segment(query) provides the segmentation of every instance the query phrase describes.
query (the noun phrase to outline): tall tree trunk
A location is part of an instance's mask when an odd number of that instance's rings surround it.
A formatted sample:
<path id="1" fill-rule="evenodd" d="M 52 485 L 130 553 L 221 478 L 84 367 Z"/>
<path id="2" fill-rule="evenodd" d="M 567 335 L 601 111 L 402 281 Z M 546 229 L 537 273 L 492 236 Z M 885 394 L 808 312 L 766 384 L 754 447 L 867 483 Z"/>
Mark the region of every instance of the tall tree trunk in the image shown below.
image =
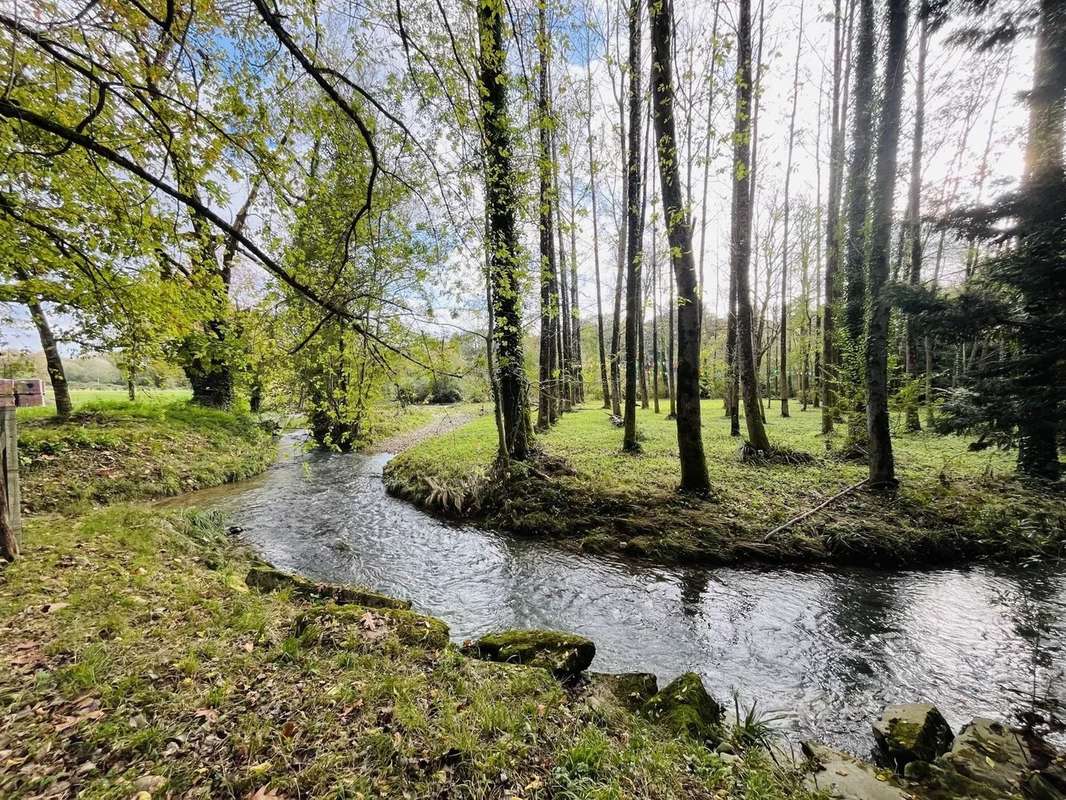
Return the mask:
<path id="1" fill-rule="evenodd" d="M 730 419 L 730 435 L 736 437 L 741 436 L 739 421 L 740 392 L 739 385 L 739 357 L 737 351 L 737 294 L 735 266 L 737 261 L 731 255 L 729 287 L 729 304 L 726 347 L 727 383 L 726 399 L 726 414 Z"/>
<path id="2" fill-rule="evenodd" d="M 676 423 L 681 470 L 681 491 L 707 493 L 710 487 L 702 440 L 701 415 L 699 391 L 699 357 L 700 339 L 699 302 L 692 246 L 691 221 L 681 192 L 674 108 L 675 95 L 672 61 L 672 0 L 650 3 L 654 117 L 662 200 L 673 269 L 679 298 L 677 334 L 678 342 Z"/>
<path id="3" fill-rule="evenodd" d="M 538 220 L 540 271 L 540 344 L 537 431 L 547 430 L 558 419 L 559 409 L 558 374 L 560 365 L 557 360 L 559 351 L 558 333 L 559 315 L 556 255 L 553 240 L 555 216 L 553 212 L 554 202 L 553 164 L 551 142 L 551 115 L 548 82 L 549 47 L 545 4 L 543 0 L 538 5 L 538 39 L 539 65 L 536 122 L 538 131 L 539 215 Z"/>
<path id="4" fill-rule="evenodd" d="M 559 120 L 553 118 L 550 135 L 551 147 L 552 182 L 552 195 L 557 236 L 558 290 L 559 349 L 560 353 L 559 370 L 559 393 L 560 411 L 569 411 L 575 397 L 574 380 L 572 327 L 572 317 L 570 307 L 569 274 L 567 265 L 562 208 L 562 196 L 559 175 L 559 161 L 557 141 Z M 549 72 L 549 92 L 551 92 L 550 70 Z"/>
<path id="5" fill-rule="evenodd" d="M 593 237 L 593 255 L 597 310 L 597 331 L 598 351 L 603 409 L 611 408 L 611 393 L 609 383 L 605 337 L 599 252 L 598 207 L 596 172 L 596 161 L 594 153 L 594 139 L 592 129 L 592 85 L 591 68 L 587 60 L 587 115 L 588 124 L 587 137 Z"/>
<path id="6" fill-rule="evenodd" d="M 1066 189 L 1063 154 L 1066 107 L 1063 88 L 1066 83 L 1066 3 L 1061 0 L 1041 0 L 1035 56 L 1033 89 L 1029 97 L 1028 137 L 1026 146 L 1024 188 L 1033 198 L 1027 218 L 1022 221 L 1025 238 L 1035 239 L 1034 248 L 1047 249 L 1050 245 L 1039 242 L 1048 227 L 1065 217 L 1063 194 Z M 1040 324 L 1024 326 L 1020 341 L 1021 357 L 1031 365 L 1026 369 L 1021 388 L 1027 392 L 1019 423 L 1018 471 L 1027 476 L 1049 479 L 1057 479 L 1061 472 L 1058 450 L 1062 363 L 1059 359 L 1049 356 L 1044 325 L 1049 316 L 1061 312 L 1062 280 L 1060 276 L 1057 286 L 1027 287 L 1023 301 L 1027 315 Z M 1054 299 L 1049 310 L 1048 291 Z"/>
<path id="7" fill-rule="evenodd" d="M 625 280 L 625 250 L 626 242 L 625 225 L 620 228 L 617 246 L 616 271 L 612 327 L 610 365 L 612 414 L 620 419 L 622 415 L 621 403 L 622 399 L 620 366 L 621 350 L 621 328 L 622 324 L 621 309 L 623 291 Z"/>
<path id="8" fill-rule="evenodd" d="M 799 73 L 803 36 L 799 35 L 797 39 L 796 56 L 794 68 L 793 94 L 789 128 L 784 196 L 782 261 L 779 353 L 780 387 L 780 416 L 789 418 L 789 383 L 787 379 L 788 359 L 788 338 L 787 334 L 788 306 L 789 244 L 790 189 L 795 132 L 795 123 L 798 103 Z M 800 2 L 798 30 L 803 31 L 804 1 Z"/>
<path id="9" fill-rule="evenodd" d="M 519 282 L 520 248 L 516 225 L 515 179 L 511 159 L 513 148 L 508 106 L 503 20 L 505 12 L 503 0 L 483 0 L 477 6 L 479 41 L 479 74 L 488 226 L 486 231 L 492 304 L 493 336 L 497 358 L 501 408 L 506 435 L 507 457 L 519 461 L 528 459 L 532 435 L 527 405 L 527 389 L 522 350 L 521 287 Z"/>
<path id="10" fill-rule="evenodd" d="M 669 400 L 669 411 L 666 419 L 672 420 L 676 419 L 677 405 L 677 394 L 675 361 L 676 347 L 675 336 L 676 332 L 675 315 L 677 308 L 675 293 L 675 281 L 671 280 L 669 284 L 668 302 L 668 321 L 667 354 L 666 364 L 667 368 L 667 381 Z"/>
<path id="11" fill-rule="evenodd" d="M 846 32 L 841 0 L 834 0 L 834 50 L 830 142 L 830 166 L 828 180 L 826 219 L 826 259 L 824 279 L 824 303 L 822 320 L 821 413 L 821 430 L 824 436 L 832 432 L 836 413 L 839 359 L 836 346 L 836 317 L 840 294 L 839 262 L 840 258 L 840 221 L 841 193 L 844 168 L 844 142 L 846 125 L 842 118 L 846 107 L 847 89 L 842 76 L 847 61 L 844 56 L 845 38 L 850 51 L 850 14 Z"/>
<path id="12" fill-rule="evenodd" d="M 627 229 L 627 269 L 625 347 L 625 395 L 623 451 L 634 452 L 639 450 L 636 425 L 637 359 L 637 328 L 640 318 L 639 300 L 641 284 L 641 245 L 642 233 L 640 229 L 641 175 L 640 153 L 641 139 L 641 83 L 639 79 L 641 52 L 641 0 L 631 0 L 629 11 L 629 114 L 626 207 Z"/>
<path id="13" fill-rule="evenodd" d="M 650 260 L 652 283 L 652 353 L 653 407 L 655 415 L 660 413 L 659 353 L 658 310 L 660 292 L 658 255 L 657 250 L 657 217 L 655 211 L 655 203 L 653 198 L 652 207 L 651 262 Z"/>
<path id="14" fill-rule="evenodd" d="M 895 477 L 888 403 L 888 354 L 887 349 L 891 302 L 884 292 L 888 277 L 893 204 L 895 189 L 902 94 L 905 80 L 908 0 L 889 0 L 888 15 L 888 39 L 885 66 L 885 87 L 878 134 L 877 157 L 873 195 L 872 224 L 869 266 L 869 288 L 871 304 L 866 350 L 867 428 L 869 446 L 869 463 L 870 485 L 875 488 L 894 487 L 898 483 Z"/>
<path id="15" fill-rule="evenodd" d="M 737 62 L 731 240 L 731 268 L 735 277 L 737 309 L 736 342 L 739 367 L 739 376 L 749 443 L 755 450 L 769 452 L 770 444 L 763 423 L 757 388 L 756 363 L 753 345 L 753 315 L 751 301 L 750 276 L 752 205 L 749 123 L 752 96 L 751 33 L 751 0 L 740 0 L 737 41 Z"/>
<path id="16" fill-rule="evenodd" d="M 577 227 L 574 188 L 574 166 L 572 150 L 568 156 L 569 208 L 570 266 L 570 303 L 572 343 L 571 347 L 572 359 L 572 383 L 573 395 L 572 399 L 574 403 L 584 403 L 585 397 L 578 286 L 578 278 L 576 232 Z"/>
<path id="17" fill-rule="evenodd" d="M 638 335 L 638 353 L 639 387 L 642 409 L 649 409 L 645 338 L 645 322 L 647 278 L 643 278 L 643 270 L 638 300 L 639 316 L 637 329 Z M 648 186 L 654 178 L 654 172 L 648 168 L 652 160 L 648 155 L 651 126 L 651 109 L 649 105 L 645 119 L 645 126 L 643 140 L 641 201 L 639 223 L 642 244 L 648 205 Z M 643 268 L 643 251 L 641 258 Z"/>
<path id="18" fill-rule="evenodd" d="M 506 467 L 509 462 L 509 455 L 507 443 L 506 428 L 503 417 L 499 380 L 495 364 L 494 342 L 495 338 L 495 316 L 492 312 L 494 307 L 492 292 L 492 262 L 490 249 L 485 246 L 485 277 L 486 307 L 488 311 L 486 346 L 486 369 L 493 400 L 494 420 L 497 433 L 498 460 Z M 484 225 L 487 233 L 490 226 L 487 204 L 484 213 Z M 253 407 L 254 412 L 259 411 Z M 486 234 L 486 244 L 488 239 Z"/>
<path id="19" fill-rule="evenodd" d="M 915 104 L 915 124 L 910 169 L 910 180 L 908 210 L 910 244 L 909 283 L 916 287 L 921 281 L 922 252 L 921 229 L 921 167 L 924 132 L 924 111 L 925 77 L 928 47 L 929 29 L 928 18 L 930 11 L 927 0 L 922 0 L 920 11 L 918 59 L 916 73 Z M 918 337 L 914 321 L 909 315 L 906 322 L 906 340 L 905 363 L 907 374 L 912 383 L 916 384 L 921 374 L 918 362 Z M 922 430 L 916 393 L 912 387 L 913 397 L 908 401 L 905 413 L 905 427 L 907 431 L 914 432 Z"/>
<path id="20" fill-rule="evenodd" d="M 26 304 L 38 333 L 46 362 L 46 367 L 56 404 L 57 416 L 60 420 L 68 420 L 72 411 L 72 404 L 61 355 L 57 343 L 46 315 L 39 301 L 30 298 Z"/>
<path id="21" fill-rule="evenodd" d="M 849 395 L 849 447 L 860 446 L 864 436 L 861 422 L 864 403 L 862 395 L 863 379 L 863 340 L 865 324 L 866 296 L 865 264 L 866 224 L 869 202 L 869 175 L 871 158 L 875 45 L 873 0 L 859 0 L 859 23 L 852 137 L 853 149 L 847 184 L 848 203 L 845 266 L 847 283 L 845 316 L 846 344 L 844 363 L 845 390 Z"/>
<path id="22" fill-rule="evenodd" d="M 713 118 L 715 87 L 714 77 L 717 69 L 718 51 L 718 38 L 717 33 L 720 16 L 721 0 L 715 0 L 714 13 L 711 34 L 710 64 L 707 76 L 707 86 L 708 96 L 706 125 L 704 143 L 702 186 L 702 198 L 700 208 L 700 241 L 698 255 L 698 280 L 700 300 L 699 305 L 699 319 L 701 335 L 701 344 L 703 339 L 704 305 L 706 298 L 706 286 L 704 276 L 705 247 L 707 222 L 707 201 L 711 154 L 711 144 L 713 137 Z"/>

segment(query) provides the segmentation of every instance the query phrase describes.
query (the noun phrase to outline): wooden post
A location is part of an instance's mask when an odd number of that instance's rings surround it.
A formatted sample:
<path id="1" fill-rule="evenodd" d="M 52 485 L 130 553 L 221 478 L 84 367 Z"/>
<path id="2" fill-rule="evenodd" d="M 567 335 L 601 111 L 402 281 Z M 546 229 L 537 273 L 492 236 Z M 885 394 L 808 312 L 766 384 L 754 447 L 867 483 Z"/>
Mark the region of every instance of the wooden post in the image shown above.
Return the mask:
<path id="1" fill-rule="evenodd" d="M 10 380 L 0 380 L 0 471 L 2 479 L 0 483 L 0 557 L 12 562 L 18 556 L 20 528 L 20 501 L 18 477 L 16 404 L 16 397 L 14 393 L 14 382 Z"/>
<path id="2" fill-rule="evenodd" d="M 18 557 L 21 528 L 20 494 L 17 444 L 18 440 L 16 407 L 43 406 L 43 389 L 41 380 L 18 380 L 0 379 L 0 470 L 2 481 L 0 488 L 0 557 L 12 562 Z"/>

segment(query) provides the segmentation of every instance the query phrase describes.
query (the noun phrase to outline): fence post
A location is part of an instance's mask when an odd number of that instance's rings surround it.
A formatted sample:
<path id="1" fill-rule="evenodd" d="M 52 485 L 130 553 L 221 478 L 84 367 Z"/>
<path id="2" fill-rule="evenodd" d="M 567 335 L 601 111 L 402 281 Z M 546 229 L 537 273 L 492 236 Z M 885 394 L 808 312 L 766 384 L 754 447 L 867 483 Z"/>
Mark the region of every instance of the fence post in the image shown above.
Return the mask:
<path id="1" fill-rule="evenodd" d="M 0 557 L 12 562 L 18 557 L 21 528 L 19 479 L 18 472 L 16 402 L 14 381 L 0 378 L 0 470 L 2 481 L 0 488 Z"/>

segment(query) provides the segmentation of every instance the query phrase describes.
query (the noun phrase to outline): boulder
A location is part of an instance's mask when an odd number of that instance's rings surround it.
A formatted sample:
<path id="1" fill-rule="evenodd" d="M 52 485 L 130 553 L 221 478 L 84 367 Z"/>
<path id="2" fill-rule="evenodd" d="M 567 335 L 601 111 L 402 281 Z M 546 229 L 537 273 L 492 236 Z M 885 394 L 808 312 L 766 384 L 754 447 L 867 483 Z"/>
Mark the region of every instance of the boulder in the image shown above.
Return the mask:
<path id="1" fill-rule="evenodd" d="M 633 672 L 620 674 L 600 673 L 589 673 L 585 694 L 590 704 L 594 707 L 604 704 L 618 705 L 631 711 L 636 711 L 658 691 L 657 678 L 653 673 Z"/>
<path id="2" fill-rule="evenodd" d="M 935 706 L 925 703 L 914 703 L 887 706 L 872 727 L 879 754 L 884 763 L 900 772 L 909 763 L 915 761 L 932 761 L 949 750 L 953 740 L 953 734 L 947 722 Z"/>
<path id="3" fill-rule="evenodd" d="M 815 793 L 822 793 L 833 800 L 910 800 L 914 796 L 903 787 L 893 774 L 887 769 L 879 769 L 846 753 L 838 751 L 816 742 L 803 742 L 802 750 L 812 764 L 813 770 L 807 777 L 805 782 L 808 789 Z"/>
<path id="4" fill-rule="evenodd" d="M 947 767 L 979 784 L 988 787 L 992 796 L 1008 796 L 1021 793 L 1022 785 L 1028 771 L 1028 754 L 1020 739 L 1003 722 L 982 718 L 976 718 L 962 728 L 951 750 L 939 760 Z"/>
<path id="5" fill-rule="evenodd" d="M 641 708 L 641 713 L 650 720 L 663 725 L 677 735 L 683 734 L 699 740 L 717 743 L 721 739 L 723 707 L 709 695 L 699 675 L 690 671 L 680 676 L 645 702 Z"/>
<path id="6" fill-rule="evenodd" d="M 463 652 L 467 655 L 489 661 L 520 664 L 547 669 L 560 678 L 573 677 L 587 668 L 595 656 L 595 644 L 587 638 L 574 634 L 545 630 L 531 629 L 527 630 L 510 630 L 489 634 L 463 646 Z"/>
<path id="7" fill-rule="evenodd" d="M 331 600 L 339 604 L 350 604 L 374 608 L 388 608 L 406 610 L 411 608 L 410 601 L 395 598 L 360 587 L 327 583 L 318 583 L 302 577 L 286 573 L 269 566 L 251 568 L 244 581 L 247 585 L 262 592 L 271 592 L 289 588 L 294 595 L 311 600 Z"/>
<path id="8" fill-rule="evenodd" d="M 331 603 L 313 607 L 296 618 L 293 629 L 294 636 L 306 640 L 312 638 L 315 644 L 343 648 L 353 644 L 373 644 L 394 639 L 405 645 L 439 651 L 449 644 L 449 627 L 441 620 L 402 609 L 368 607 L 349 604 L 341 605 Z"/>

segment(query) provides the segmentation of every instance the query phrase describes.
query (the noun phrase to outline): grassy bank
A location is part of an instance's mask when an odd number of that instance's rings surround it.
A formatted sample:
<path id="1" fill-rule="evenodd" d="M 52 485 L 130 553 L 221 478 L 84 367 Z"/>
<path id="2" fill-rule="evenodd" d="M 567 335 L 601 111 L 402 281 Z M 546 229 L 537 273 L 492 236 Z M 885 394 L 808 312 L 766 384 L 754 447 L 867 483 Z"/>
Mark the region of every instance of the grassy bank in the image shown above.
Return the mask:
<path id="1" fill-rule="evenodd" d="M 490 416 L 412 448 L 388 464 L 385 481 L 391 491 L 439 513 L 529 535 L 555 536 L 592 551 L 618 550 L 663 561 L 726 563 L 754 559 L 876 563 L 945 562 L 987 557 L 1007 561 L 1066 555 L 1066 496 L 1061 489 L 1034 489 L 1013 478 L 1013 454 L 992 450 L 971 453 L 966 439 L 922 433 L 898 435 L 894 440 L 901 489 L 889 496 L 858 490 L 767 539 L 773 529 L 866 477 L 865 463 L 836 459 L 819 432 L 819 410 L 794 411 L 789 419 L 780 419 L 776 407 L 766 414 L 772 443 L 815 456 L 810 464 L 742 464 L 719 402 L 704 402 L 704 442 L 715 495 L 709 501 L 678 496 L 676 427 L 664 414 L 638 411 L 642 453 L 635 456 L 620 452 L 621 434 L 601 409 L 586 408 L 570 414 L 538 441 L 551 458 L 535 474 L 518 469 L 502 480 L 490 471 L 497 437 Z"/>
<path id="2" fill-rule="evenodd" d="M 135 402 L 98 400 L 79 404 L 69 421 L 60 422 L 53 416 L 37 415 L 18 421 L 23 509 L 29 513 L 59 511 L 72 514 L 94 505 L 123 500 L 163 497 L 249 477 L 265 470 L 276 456 L 274 438 L 249 414 L 200 408 L 183 401 L 148 400 Z"/>
<path id="3" fill-rule="evenodd" d="M 439 623 L 376 608 L 338 618 L 335 626 L 322 622 L 330 609 L 289 595 L 251 592 L 242 580 L 250 563 L 225 540 L 218 520 L 202 514 L 168 515 L 144 507 L 119 504 L 78 518 L 38 517 L 27 523 L 23 560 L 0 571 L 0 796 L 111 798 L 189 797 L 322 798 L 767 798 L 803 797 L 793 776 L 775 771 L 757 751 L 739 760 L 720 756 L 686 738 L 673 738 L 621 708 L 593 706 L 569 694 L 543 670 L 470 660 L 435 636 L 411 636 L 410 631 L 439 629 Z"/>

